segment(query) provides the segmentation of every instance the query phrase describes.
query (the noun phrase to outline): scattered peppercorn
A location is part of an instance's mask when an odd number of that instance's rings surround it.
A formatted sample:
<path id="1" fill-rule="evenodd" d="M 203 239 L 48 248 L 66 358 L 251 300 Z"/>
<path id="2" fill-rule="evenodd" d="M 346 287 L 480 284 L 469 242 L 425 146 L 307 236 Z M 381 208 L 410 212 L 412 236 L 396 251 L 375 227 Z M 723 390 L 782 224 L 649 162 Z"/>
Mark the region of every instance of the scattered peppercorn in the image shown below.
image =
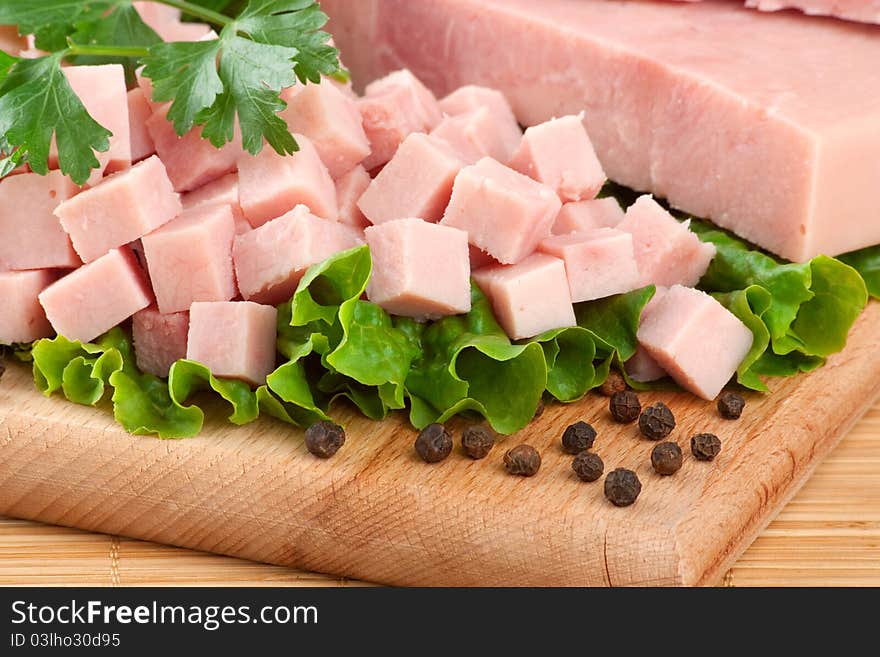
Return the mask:
<path id="1" fill-rule="evenodd" d="M 679 446 L 673 442 L 666 441 L 658 443 L 653 449 L 651 455 L 651 462 L 654 469 L 658 474 L 666 476 L 671 475 L 678 471 L 682 466 L 682 452 Z"/>
<path id="2" fill-rule="evenodd" d="M 616 422 L 623 423 L 628 423 L 632 422 L 638 418 L 641 411 L 641 404 L 636 394 L 632 390 L 616 391 L 611 397 L 609 407 L 612 416 Z"/>
<path id="3" fill-rule="evenodd" d="M 480 425 L 474 425 L 465 429 L 462 435 L 462 446 L 466 454 L 473 459 L 481 459 L 486 457 L 494 446 L 495 438 L 491 431 L 485 427 Z"/>
<path id="4" fill-rule="evenodd" d="M 545 404 L 543 400 L 540 400 L 536 408 L 535 412 L 533 416 L 533 421 L 539 419 L 543 414 L 545 410 Z"/>
<path id="5" fill-rule="evenodd" d="M 589 424 L 583 421 L 579 421 L 565 428 L 562 437 L 562 445 L 565 452 L 571 454 L 577 454 L 585 450 L 592 448 L 597 434 L 594 428 Z"/>
<path id="6" fill-rule="evenodd" d="M 601 458 L 593 452 L 587 451 L 582 451 L 575 456 L 572 463 L 572 468 L 580 480 L 587 482 L 593 482 L 599 479 L 602 475 L 604 471 L 604 464 Z"/>
<path id="7" fill-rule="evenodd" d="M 506 452 L 503 459 L 505 468 L 510 474 L 519 476 L 530 477 L 536 474 L 540 468 L 541 464 L 541 456 L 531 445 L 522 444 L 513 448 Z"/>
<path id="8" fill-rule="evenodd" d="M 605 381 L 601 386 L 600 391 L 603 396 L 610 397 L 615 393 L 624 391 L 628 389 L 626 382 L 621 373 L 616 370 L 611 369 Z"/>
<path id="9" fill-rule="evenodd" d="M 437 423 L 433 423 L 424 428 L 419 434 L 415 442 L 415 449 L 419 456 L 427 463 L 434 463 L 442 461 L 451 453 L 453 445 L 452 437 L 450 433 L 444 425 Z"/>
<path id="10" fill-rule="evenodd" d="M 643 411 L 639 417 L 639 428 L 642 434 L 647 438 L 651 440 L 660 440 L 668 436 L 676 425 L 674 416 L 670 409 L 662 402 L 657 402 Z"/>
<path id="11" fill-rule="evenodd" d="M 695 458 L 702 461 L 711 461 L 721 452 L 721 443 L 719 439 L 716 435 L 709 433 L 701 433 L 694 435 L 691 439 L 691 450 Z"/>
<path id="12" fill-rule="evenodd" d="M 729 419 L 734 420 L 740 418 L 745 405 L 745 400 L 740 394 L 730 391 L 725 391 L 719 397 L 717 403 L 717 407 L 720 414 L 724 419 Z"/>
<path id="13" fill-rule="evenodd" d="M 320 421 L 309 426 L 305 433 L 305 444 L 309 452 L 314 455 L 321 458 L 329 458 L 336 454 L 345 441 L 345 433 L 342 427 L 334 423 L 327 421 Z"/>
<path id="14" fill-rule="evenodd" d="M 604 494 L 609 501 L 616 506 L 622 507 L 631 505 L 635 502 L 641 491 L 641 484 L 635 472 L 631 470 L 623 468 L 617 468 L 608 474 L 605 479 L 604 486 Z"/>

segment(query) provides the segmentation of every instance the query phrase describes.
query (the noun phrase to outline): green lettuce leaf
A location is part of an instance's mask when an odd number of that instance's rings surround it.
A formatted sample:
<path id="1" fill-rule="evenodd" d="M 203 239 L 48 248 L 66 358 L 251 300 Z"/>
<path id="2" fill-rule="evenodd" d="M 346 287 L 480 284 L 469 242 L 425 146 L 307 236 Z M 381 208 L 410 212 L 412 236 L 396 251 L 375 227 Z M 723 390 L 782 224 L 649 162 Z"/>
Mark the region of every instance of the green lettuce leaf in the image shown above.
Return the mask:
<path id="1" fill-rule="evenodd" d="M 865 280 L 869 294 L 876 299 L 880 299 L 880 246 L 874 246 L 839 256 L 838 259 L 856 269 Z"/>

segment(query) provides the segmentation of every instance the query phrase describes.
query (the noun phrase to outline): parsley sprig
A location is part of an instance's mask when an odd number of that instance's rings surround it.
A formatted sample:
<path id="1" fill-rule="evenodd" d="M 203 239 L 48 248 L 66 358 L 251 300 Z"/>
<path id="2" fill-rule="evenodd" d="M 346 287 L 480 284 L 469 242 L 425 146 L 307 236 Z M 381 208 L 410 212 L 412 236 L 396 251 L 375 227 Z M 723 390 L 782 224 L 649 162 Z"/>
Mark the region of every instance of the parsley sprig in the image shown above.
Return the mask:
<path id="1" fill-rule="evenodd" d="M 19 0 L 0 0 L 0 25 L 17 25 L 21 34 L 35 34 L 35 45 L 51 54 L 35 59 L 18 59 L 0 52 L 0 177 L 26 161 L 36 173 L 47 173 L 49 149 L 53 136 L 58 144 L 60 170 L 80 185 L 99 164 L 94 152 L 108 149 L 110 132 L 94 121 L 67 82 L 61 67 L 64 61 L 72 64 L 122 62 L 131 75 L 136 66 L 144 66 L 143 74 L 153 80 L 153 100 L 171 103 L 168 116 L 180 136 L 201 125 L 203 137 L 219 148 L 234 138 L 237 121 L 244 149 L 256 155 L 266 142 L 280 154 L 294 153 L 298 147 L 285 122 L 277 114 L 286 107 L 279 91 L 296 83 L 318 82 L 323 74 L 345 80 L 336 49 L 328 44 L 329 35 L 321 30 L 328 19 L 314 0 L 250 0 L 239 14 L 233 18 L 212 9 L 227 4 L 219 0 L 203 0 L 202 4 L 180 0 L 158 0 L 216 28 L 220 38 L 210 41 L 165 43 L 140 17 L 129 0 L 42 0 L 38 3 L 24 3 Z"/>

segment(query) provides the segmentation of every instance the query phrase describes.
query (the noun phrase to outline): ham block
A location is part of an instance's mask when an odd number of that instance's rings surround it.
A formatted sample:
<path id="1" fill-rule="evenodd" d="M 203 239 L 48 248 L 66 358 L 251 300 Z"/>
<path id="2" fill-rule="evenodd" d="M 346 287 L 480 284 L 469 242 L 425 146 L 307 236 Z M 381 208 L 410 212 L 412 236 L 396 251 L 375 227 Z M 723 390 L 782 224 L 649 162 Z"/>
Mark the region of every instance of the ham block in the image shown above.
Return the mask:
<path id="1" fill-rule="evenodd" d="M 287 123 L 292 132 L 305 135 L 311 141 L 334 181 L 351 170 L 370 154 L 370 144 L 364 131 L 360 113 L 355 100 L 326 80 L 318 84 L 297 85 L 285 91 L 281 96 L 289 105 L 280 115 Z"/>
<path id="2" fill-rule="evenodd" d="M 444 316 L 469 312 L 471 307 L 470 274 L 467 234 L 457 229 L 430 223 L 417 218 L 403 218 L 367 228 L 365 234 L 373 262 L 373 272 L 367 288 L 367 299 L 381 306 L 391 314 L 412 317 L 420 320 L 437 319 Z"/>
<path id="3" fill-rule="evenodd" d="M 138 162 L 156 153 L 155 145 L 145 124 L 152 114 L 152 108 L 144 93 L 143 89 L 137 87 L 128 92 L 127 96 L 129 117 L 131 157 L 132 162 Z"/>
<path id="4" fill-rule="evenodd" d="M 52 326 L 57 333 L 71 340 L 88 343 L 151 304 L 153 299 L 148 283 L 133 254 L 128 247 L 114 250 L 74 271 L 46 288 L 38 297 Z"/>
<path id="5" fill-rule="evenodd" d="M 201 127 L 197 126 L 182 137 L 178 137 L 171 122 L 167 121 L 168 104 L 154 106 L 153 115 L 146 122 L 147 129 L 155 145 L 156 151 L 166 167 L 175 191 L 184 192 L 195 190 L 220 177 L 236 170 L 237 162 L 243 153 L 237 129 L 235 139 L 218 149 L 201 137 Z"/>
<path id="6" fill-rule="evenodd" d="M 245 301 L 241 302 L 196 302 L 191 306 L 186 358 L 202 363 L 217 377 L 235 378 L 254 385 L 265 384 L 266 378 L 275 368 L 276 356 L 277 312 L 274 307 Z"/>
<path id="7" fill-rule="evenodd" d="M 574 326 L 576 322 L 563 260 L 541 253 L 535 253 L 517 264 L 492 266 L 473 272 L 473 279 L 490 300 L 496 318 L 509 337 L 514 340 L 533 337 L 551 329 Z"/>
<path id="8" fill-rule="evenodd" d="M 186 311 L 194 301 L 227 301 L 237 296 L 232 259 L 232 246 L 235 233 L 234 221 L 229 204 L 200 205 L 187 211 L 141 240 L 159 311 L 164 314 Z"/>
<path id="9" fill-rule="evenodd" d="M 342 223 L 361 229 L 371 224 L 358 206 L 358 201 L 370 185 L 371 181 L 370 175 L 363 166 L 359 165 L 335 181 L 338 207 L 338 220 Z"/>
<path id="10" fill-rule="evenodd" d="M 583 124 L 583 113 L 576 116 L 571 115 L 551 120 L 526 129 L 518 148 L 511 158 L 509 164 L 514 169 L 555 189 L 563 202 L 577 201 L 593 199 L 605 183 L 606 177 Z"/>
<path id="11" fill-rule="evenodd" d="M 58 278 L 52 270 L 33 270 L 31 271 L 0 271 L 0 297 L 3 301 L 4 308 L 0 316 L 0 344 L 26 343 L 53 335 L 53 330 L 38 299 L 38 295 Z"/>
<path id="12" fill-rule="evenodd" d="M 641 277 L 634 253 L 632 234 L 611 228 L 599 228 L 586 232 L 552 236 L 542 241 L 538 247 L 540 251 L 563 260 L 572 301 L 576 303 L 602 298 L 640 288 Z"/>
<path id="13" fill-rule="evenodd" d="M 374 224 L 399 219 L 414 217 L 434 223 L 441 219 L 449 202 L 454 180 L 465 164 L 446 143 L 421 133 L 415 133 L 408 136 L 400 146 L 394 156 L 374 179 L 358 201 L 358 206 L 368 220 Z"/>
<path id="14" fill-rule="evenodd" d="M 206 205 L 229 205 L 235 224 L 235 233 L 239 234 L 249 231 L 252 227 L 245 217 L 239 201 L 239 195 L 238 174 L 230 173 L 196 190 L 184 194 L 181 198 L 182 205 L 185 210 Z"/>
<path id="15" fill-rule="evenodd" d="M 607 196 L 607 198 L 565 203 L 558 214 L 552 229 L 553 234 L 564 234 L 572 232 L 577 232 L 606 227 L 612 228 L 617 227 L 624 217 L 624 213 L 616 199 Z"/>
<path id="16" fill-rule="evenodd" d="M 650 197 L 646 195 L 638 198 L 634 204 L 627 209 L 624 219 L 616 226 L 621 230 L 631 233 L 633 237 L 635 252 L 644 285 L 653 284 L 667 286 L 675 284 L 694 286 L 706 271 L 716 251 L 714 245 L 701 242 L 697 236 L 688 229 L 689 221 L 679 223 L 663 208 Z"/>
<path id="17" fill-rule="evenodd" d="M 553 190 L 487 157 L 475 164 L 464 168 L 456 176 L 450 201 L 441 223 L 466 231 L 469 235 L 470 243 L 480 248 L 502 263 L 508 264 L 520 262 L 533 251 L 541 241 L 550 235 L 550 229 L 561 206 L 559 199 Z"/>
<path id="18" fill-rule="evenodd" d="M 234 261 L 239 289 L 245 299 L 275 305 L 288 301 L 295 291 L 300 279 L 308 267 L 321 262 L 335 253 L 364 244 L 359 231 L 344 224 L 323 219 L 311 214 L 306 206 L 300 205 L 290 212 L 236 238 L 234 244 Z"/>
<path id="19" fill-rule="evenodd" d="M 492 265 L 498 265 L 500 263 L 487 253 L 476 247 L 470 244 L 469 245 L 469 257 L 470 267 L 472 271 Z"/>
<path id="20" fill-rule="evenodd" d="M 99 184 L 61 203 L 55 210 L 63 227 L 69 234 L 76 252 L 84 262 L 90 262 L 102 256 L 112 249 L 128 244 L 151 232 L 179 214 L 181 210 L 180 198 L 173 190 L 162 162 L 155 155 L 125 171 L 108 177 Z"/>
<path id="21" fill-rule="evenodd" d="M 633 188 L 652 192 L 694 216 L 704 217 L 785 258 L 802 262 L 820 253 L 834 255 L 880 243 L 880 221 L 865 220 L 876 213 L 877 182 L 880 178 L 880 46 L 876 27 L 812 18 L 788 11 L 769 15 L 743 10 L 741 2 L 666 3 L 611 0 L 435 0 L 426 3 L 399 0 L 324 0 L 321 7 L 331 18 L 330 27 L 356 82 L 376 78 L 392 68 L 407 66 L 440 96 L 466 83 L 497 87 L 508 98 L 521 124 L 535 125 L 554 117 L 586 111 L 586 128 L 608 178 Z"/>
<path id="22" fill-rule="evenodd" d="M 800 10 L 809 15 L 820 16 L 832 16 L 848 20 L 874 24 L 880 24 L 880 0 L 746 0 L 746 6 L 769 12 L 792 8 Z"/>
<path id="23" fill-rule="evenodd" d="M 167 377 L 172 364 L 178 360 L 186 358 L 187 352 L 187 339 L 189 324 L 189 312 L 181 312 L 162 315 L 154 305 L 136 313 L 132 318 L 132 334 L 137 366 L 143 372 L 160 377 Z"/>
<path id="24" fill-rule="evenodd" d="M 77 267 L 82 263 L 73 249 L 69 238 L 54 213 L 59 204 L 75 195 L 78 189 L 69 179 L 58 171 L 50 171 L 46 177 L 31 172 L 8 177 L 0 182 L 0 270 L 16 270 Z"/>
<path id="25" fill-rule="evenodd" d="M 295 134 L 300 150 L 290 156 L 283 156 L 266 146 L 256 157 L 245 153 L 238 162 L 240 203 L 243 211 L 250 224 L 255 228 L 292 210 L 296 205 L 305 204 L 313 214 L 326 219 L 337 220 L 337 202 L 334 182 L 310 140 L 303 135 Z"/>
<path id="26" fill-rule="evenodd" d="M 682 387 L 707 400 L 714 399 L 731 378 L 752 346 L 753 334 L 742 322 L 711 296 L 700 291 L 675 284 L 654 304 L 650 304 L 643 313 L 637 335 L 639 343 L 657 363 L 663 369 Z"/>
<path id="27" fill-rule="evenodd" d="M 517 149 L 522 135 L 514 119 L 511 123 L 501 119 L 486 107 L 479 107 L 467 113 L 446 117 L 430 134 L 449 143 L 466 163 L 472 164 L 484 157 L 491 157 L 502 162 L 507 162 Z"/>
<path id="28" fill-rule="evenodd" d="M 633 356 L 625 362 L 625 369 L 628 376 L 635 381 L 645 383 L 655 381 L 663 378 L 667 375 L 665 371 L 649 354 L 645 348 L 639 345 L 636 350 Z"/>

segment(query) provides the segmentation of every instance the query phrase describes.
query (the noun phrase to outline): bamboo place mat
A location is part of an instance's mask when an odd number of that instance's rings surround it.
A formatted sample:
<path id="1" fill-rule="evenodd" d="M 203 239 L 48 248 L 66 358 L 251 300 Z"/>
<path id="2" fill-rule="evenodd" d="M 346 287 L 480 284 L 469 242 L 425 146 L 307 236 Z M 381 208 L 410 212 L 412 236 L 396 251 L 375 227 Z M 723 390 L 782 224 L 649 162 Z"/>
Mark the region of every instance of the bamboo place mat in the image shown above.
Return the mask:
<path id="1" fill-rule="evenodd" d="M 817 470 L 804 487 L 727 573 L 721 583 L 726 586 L 880 586 L 880 403 L 876 404 Z M 116 537 L 10 519 L 0 519 L 0 585 L 173 586 L 358 586 L 362 582 Z"/>

